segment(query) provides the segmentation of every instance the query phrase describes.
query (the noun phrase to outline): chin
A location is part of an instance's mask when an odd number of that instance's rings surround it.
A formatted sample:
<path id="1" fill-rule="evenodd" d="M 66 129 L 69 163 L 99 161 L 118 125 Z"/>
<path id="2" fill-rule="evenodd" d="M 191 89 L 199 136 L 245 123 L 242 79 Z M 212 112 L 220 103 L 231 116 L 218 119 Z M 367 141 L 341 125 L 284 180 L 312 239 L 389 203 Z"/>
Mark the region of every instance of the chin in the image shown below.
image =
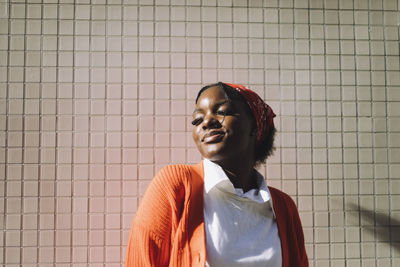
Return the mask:
<path id="1" fill-rule="evenodd" d="M 222 144 L 209 144 L 204 147 L 204 146 L 200 149 L 199 150 L 201 154 L 203 157 L 213 161 L 217 161 L 225 158 L 227 153 L 226 148 L 228 147 L 222 146 L 220 145 Z"/>

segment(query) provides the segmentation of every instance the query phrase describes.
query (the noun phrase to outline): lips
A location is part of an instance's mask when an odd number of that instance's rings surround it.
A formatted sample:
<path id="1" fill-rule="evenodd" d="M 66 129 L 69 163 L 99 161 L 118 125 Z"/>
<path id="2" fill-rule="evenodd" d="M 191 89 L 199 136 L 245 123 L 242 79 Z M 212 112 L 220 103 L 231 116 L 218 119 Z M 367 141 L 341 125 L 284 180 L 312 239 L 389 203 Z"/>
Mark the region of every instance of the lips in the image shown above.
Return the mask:
<path id="1" fill-rule="evenodd" d="M 221 141 L 225 135 L 225 131 L 215 130 L 214 131 L 210 131 L 205 134 L 202 139 L 202 142 L 207 143 L 215 143 Z"/>

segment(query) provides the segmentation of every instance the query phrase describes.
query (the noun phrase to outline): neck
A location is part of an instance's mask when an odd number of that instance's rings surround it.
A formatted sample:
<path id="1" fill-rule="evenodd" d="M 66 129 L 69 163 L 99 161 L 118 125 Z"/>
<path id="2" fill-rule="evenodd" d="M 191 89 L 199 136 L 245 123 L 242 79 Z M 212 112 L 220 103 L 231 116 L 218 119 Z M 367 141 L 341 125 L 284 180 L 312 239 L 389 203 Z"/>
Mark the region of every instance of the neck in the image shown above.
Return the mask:
<path id="1" fill-rule="evenodd" d="M 236 189 L 237 188 L 241 188 L 245 192 L 257 187 L 256 174 L 254 168 L 254 161 L 250 160 L 246 161 L 242 159 L 239 161 L 234 160 L 230 160 L 227 162 L 214 162 L 221 166 L 224 171 Z"/>

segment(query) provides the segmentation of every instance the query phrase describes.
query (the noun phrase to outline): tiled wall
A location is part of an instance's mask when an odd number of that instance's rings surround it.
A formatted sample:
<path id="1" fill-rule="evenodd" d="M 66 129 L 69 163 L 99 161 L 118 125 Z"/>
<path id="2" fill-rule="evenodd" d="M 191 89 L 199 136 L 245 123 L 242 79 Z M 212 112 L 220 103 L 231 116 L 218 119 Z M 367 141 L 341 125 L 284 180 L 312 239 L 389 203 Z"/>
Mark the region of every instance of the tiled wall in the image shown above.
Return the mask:
<path id="1" fill-rule="evenodd" d="M 169 163 L 195 163 L 201 159 L 191 139 L 190 116 L 197 91 L 201 86 L 218 81 L 242 83 L 255 90 L 268 101 L 277 114 L 276 123 L 279 132 L 276 153 L 261 170 L 266 176 L 269 184 L 283 189 L 296 200 L 301 214 L 311 266 L 400 266 L 400 86 L 399 63 L 399 4 L 397 0 L 185 0 L 0 0 L 0 217 L 0 264 L 8 266 L 54 266 L 120 266 L 123 260 L 131 221 L 143 192 L 157 170 Z"/>

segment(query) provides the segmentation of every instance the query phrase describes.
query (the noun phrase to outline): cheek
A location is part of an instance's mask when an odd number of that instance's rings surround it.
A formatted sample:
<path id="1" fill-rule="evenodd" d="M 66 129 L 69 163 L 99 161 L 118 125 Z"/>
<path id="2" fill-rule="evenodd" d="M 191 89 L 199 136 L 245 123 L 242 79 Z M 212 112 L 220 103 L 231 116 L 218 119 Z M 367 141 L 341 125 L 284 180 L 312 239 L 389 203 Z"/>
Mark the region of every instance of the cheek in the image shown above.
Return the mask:
<path id="1" fill-rule="evenodd" d="M 233 134 L 237 135 L 238 133 L 242 134 L 248 131 L 246 123 L 244 123 L 239 120 L 235 118 L 232 119 L 226 122 L 226 124 L 225 126 L 226 130 L 232 134 Z"/>
<path id="2" fill-rule="evenodd" d="M 245 122 L 237 120 L 233 121 L 232 121 L 228 128 L 227 126 L 227 131 L 231 138 L 233 138 L 235 141 L 239 139 L 240 140 L 241 140 L 247 136 L 249 136 L 251 135 L 252 127 L 250 123 Z"/>
<path id="3" fill-rule="evenodd" d="M 192 137 L 196 144 L 200 138 L 199 133 L 200 135 L 199 130 L 199 128 L 197 127 L 193 127 L 192 132 Z"/>

